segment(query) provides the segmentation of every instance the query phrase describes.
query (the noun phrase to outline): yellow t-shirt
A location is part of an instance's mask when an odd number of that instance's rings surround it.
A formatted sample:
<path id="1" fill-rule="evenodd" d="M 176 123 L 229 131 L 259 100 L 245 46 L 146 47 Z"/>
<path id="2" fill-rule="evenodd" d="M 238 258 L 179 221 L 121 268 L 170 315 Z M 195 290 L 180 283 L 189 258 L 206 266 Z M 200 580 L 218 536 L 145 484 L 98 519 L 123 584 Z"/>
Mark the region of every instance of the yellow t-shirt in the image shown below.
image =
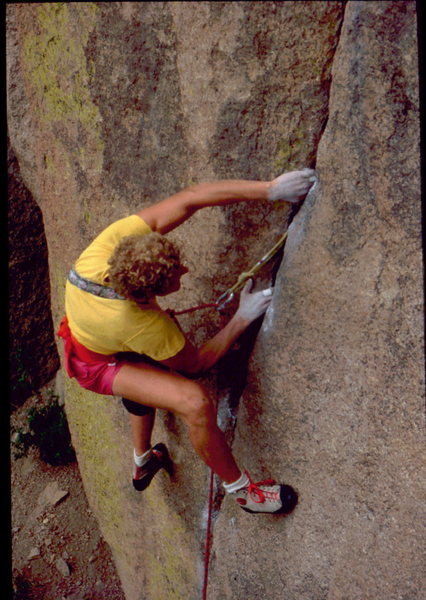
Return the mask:
<path id="1" fill-rule="evenodd" d="M 103 354 L 111 354 L 130 351 L 146 355 L 158 361 L 174 356 L 186 345 L 184 336 L 174 321 L 153 300 L 146 309 L 139 308 L 136 303 L 126 300 L 101 298 L 78 288 L 67 280 L 65 295 L 65 307 L 71 331 L 77 340 L 90 350 Z M 80 256 L 75 264 L 75 269 L 79 275 L 101 285 L 109 285 L 106 279 L 108 272 L 108 260 L 117 244 L 122 237 L 133 234 L 146 234 L 151 232 L 150 227 L 136 214 L 117 221 L 102 231 Z"/>

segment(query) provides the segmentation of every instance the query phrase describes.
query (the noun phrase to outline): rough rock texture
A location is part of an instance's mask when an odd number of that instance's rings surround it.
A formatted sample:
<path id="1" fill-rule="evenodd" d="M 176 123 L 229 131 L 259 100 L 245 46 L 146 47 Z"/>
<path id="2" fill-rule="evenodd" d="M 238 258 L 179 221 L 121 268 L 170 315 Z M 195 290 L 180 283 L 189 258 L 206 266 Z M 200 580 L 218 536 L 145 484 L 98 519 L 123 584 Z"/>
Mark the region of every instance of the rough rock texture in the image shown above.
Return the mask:
<path id="1" fill-rule="evenodd" d="M 50 290 L 47 247 L 41 212 L 30 192 L 23 183 L 17 159 L 8 142 L 8 281 L 9 303 L 9 352 L 10 398 L 12 406 L 20 405 L 30 394 L 52 379 L 60 366 L 58 354 L 54 338 L 50 305 Z"/>
<path id="2" fill-rule="evenodd" d="M 255 477 L 281 477 L 297 487 L 302 503 L 290 518 L 248 516 L 216 490 L 213 552 L 210 563 L 208 598 L 334 598 L 420 599 L 420 442 L 423 371 L 416 27 L 414 2 L 203 2 L 155 3 L 83 3 L 15 4 L 8 7 L 8 80 L 10 136 L 26 182 L 43 210 L 49 249 L 55 325 L 62 315 L 65 274 L 81 250 L 108 223 L 192 183 L 219 178 L 271 178 L 284 170 L 317 165 L 322 182 L 293 221 L 283 263 L 277 275 L 274 303 L 265 318 L 250 360 L 247 385 L 241 401 L 246 353 L 236 350 L 205 383 L 221 397 L 220 418 L 234 444 L 236 455 Z M 171 482 L 162 472 L 144 494 L 136 494 L 129 485 L 129 428 L 124 410 L 114 399 L 95 396 L 65 379 L 64 394 L 70 425 L 88 498 L 113 553 L 128 600 L 199 598 L 205 578 L 204 551 L 209 472 L 195 457 L 181 424 L 170 415 L 158 415 L 155 438 L 167 442 L 177 466 Z M 288 209 L 259 205 L 203 210 L 171 235 L 182 245 L 192 272 L 168 305 L 181 308 L 216 298 L 245 268 L 260 257 L 286 225 Z M 197 343 L 216 330 L 220 318 L 205 313 L 180 319 L 183 326 Z M 252 348 L 256 330 L 245 336 Z"/>
<path id="3" fill-rule="evenodd" d="M 214 553 L 209 592 L 209 598 L 274 598 L 278 592 L 288 600 L 335 599 L 420 599 L 424 592 L 424 511 L 422 485 L 424 478 L 424 377 L 418 109 L 414 3 L 382 2 L 351 2 L 347 4 L 340 42 L 334 61 L 328 124 L 318 148 L 317 166 L 321 184 L 304 205 L 290 227 L 289 238 L 276 286 L 277 291 L 257 341 L 248 385 L 240 406 L 235 449 L 249 469 L 267 477 L 279 475 L 294 485 L 300 494 L 300 506 L 288 519 L 264 518 L 262 524 L 226 503 L 215 526 Z"/>

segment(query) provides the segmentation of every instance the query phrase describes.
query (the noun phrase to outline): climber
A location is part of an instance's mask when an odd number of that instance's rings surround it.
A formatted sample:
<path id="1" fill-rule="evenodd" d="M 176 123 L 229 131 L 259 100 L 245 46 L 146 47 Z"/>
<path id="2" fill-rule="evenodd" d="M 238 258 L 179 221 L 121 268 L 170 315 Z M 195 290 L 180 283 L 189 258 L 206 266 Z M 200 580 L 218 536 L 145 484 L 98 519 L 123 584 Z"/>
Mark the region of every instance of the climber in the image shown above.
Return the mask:
<path id="1" fill-rule="evenodd" d="M 239 202 L 302 201 L 315 181 L 315 172 L 309 168 L 284 174 L 271 181 L 228 180 L 194 185 L 109 226 L 83 251 L 70 272 L 65 291 L 65 315 L 58 332 L 64 343 L 64 362 L 68 375 L 75 378 L 81 386 L 99 394 L 122 397 L 122 401 L 129 414 L 134 448 L 133 485 L 138 490 L 144 490 L 161 467 L 166 469 L 170 461 L 166 446 L 161 443 L 152 447 L 151 439 L 156 409 L 164 409 L 180 417 L 186 425 L 191 443 L 200 457 L 222 480 L 225 490 L 248 512 L 289 513 L 297 503 L 297 494 L 290 486 L 269 481 L 254 483 L 247 473 L 239 468 L 222 432 L 217 424 L 215 406 L 207 390 L 193 378 L 211 368 L 230 348 L 245 329 L 265 312 L 271 301 L 273 289 L 251 292 L 252 281 L 248 281 L 240 295 L 239 307 L 226 325 L 200 348 L 194 347 L 174 320 L 158 306 L 157 299 L 180 289 L 180 279 L 189 270 L 181 261 L 178 248 L 165 236 L 201 208 L 227 205 Z"/>

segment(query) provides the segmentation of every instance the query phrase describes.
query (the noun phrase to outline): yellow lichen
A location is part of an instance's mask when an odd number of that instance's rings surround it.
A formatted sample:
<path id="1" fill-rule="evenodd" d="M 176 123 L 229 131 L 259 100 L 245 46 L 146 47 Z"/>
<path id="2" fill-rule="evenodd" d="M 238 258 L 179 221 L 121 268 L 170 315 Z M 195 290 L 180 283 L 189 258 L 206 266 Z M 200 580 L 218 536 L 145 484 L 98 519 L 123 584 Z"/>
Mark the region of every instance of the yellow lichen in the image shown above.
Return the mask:
<path id="1" fill-rule="evenodd" d="M 77 131 L 84 130 L 89 137 L 91 167 L 99 168 L 101 164 L 99 157 L 95 162 L 93 155 L 102 153 L 104 145 L 100 135 L 100 127 L 101 117 L 98 109 L 91 99 L 89 86 L 90 78 L 94 72 L 93 61 L 88 66 L 85 54 L 85 49 L 91 32 L 96 23 L 98 8 L 95 3 L 72 3 L 72 12 L 69 3 L 41 3 L 36 9 L 37 20 L 33 32 L 26 35 L 22 48 L 22 62 L 25 70 L 27 82 L 33 90 L 38 106 L 38 114 L 42 122 L 60 122 Z M 77 146 L 78 133 L 74 133 L 75 141 Z"/>
<path id="2" fill-rule="evenodd" d="M 38 94 L 43 100 L 44 118 L 48 119 L 61 120 L 65 117 L 77 118 L 83 123 L 91 124 L 98 118 L 97 109 L 91 101 L 87 88 L 87 75 L 84 48 L 93 25 L 93 17 L 98 9 L 91 3 L 75 4 L 78 11 L 85 13 L 81 26 L 76 34 L 77 39 L 72 37 L 68 3 L 46 3 L 38 6 L 37 15 L 40 32 L 36 34 L 27 36 L 24 42 L 24 53 L 26 64 L 31 71 L 33 84 Z"/>
<path id="3" fill-rule="evenodd" d="M 153 600 L 162 600 L 164 596 L 164 590 L 167 589 L 167 597 L 173 600 L 179 600 L 188 595 L 188 589 L 195 589 L 197 585 L 197 563 L 198 557 L 192 540 L 187 537 L 192 535 L 184 521 L 167 503 L 164 497 L 155 488 L 149 489 L 145 495 L 145 499 L 154 513 L 162 516 L 156 521 L 157 535 L 161 538 L 162 554 L 162 560 L 158 561 L 154 555 L 147 554 L 146 558 L 149 571 L 151 575 L 148 583 L 149 589 L 149 597 Z"/>
<path id="4" fill-rule="evenodd" d="M 298 166 L 296 162 L 303 154 L 302 150 L 306 135 L 304 129 L 298 127 L 291 131 L 291 132 L 287 139 L 283 139 L 279 141 L 274 166 L 274 172 L 278 174 L 278 173 L 289 170 Z"/>
<path id="5" fill-rule="evenodd" d="M 114 540 L 114 545 L 117 550 L 116 530 L 122 528 L 124 517 L 123 499 L 117 481 L 119 477 L 118 460 L 114 461 L 111 456 L 119 456 L 120 445 L 118 437 L 114 435 L 116 428 L 105 405 L 107 401 L 104 397 L 90 392 L 82 388 L 74 381 L 66 377 L 65 384 L 66 409 L 72 436 L 75 442 L 79 463 L 89 500 L 97 515 L 101 515 L 100 524 L 105 537 L 110 541 Z"/>

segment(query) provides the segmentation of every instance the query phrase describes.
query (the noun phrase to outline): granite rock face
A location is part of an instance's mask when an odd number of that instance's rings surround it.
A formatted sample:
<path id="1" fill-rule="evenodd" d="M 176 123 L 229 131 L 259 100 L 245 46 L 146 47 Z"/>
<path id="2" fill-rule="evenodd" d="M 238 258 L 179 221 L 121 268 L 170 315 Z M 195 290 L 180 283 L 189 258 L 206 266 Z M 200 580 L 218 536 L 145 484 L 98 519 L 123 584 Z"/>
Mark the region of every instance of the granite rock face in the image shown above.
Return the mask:
<path id="1" fill-rule="evenodd" d="M 196 182 L 222 178 L 270 179 L 285 170 L 316 165 L 321 180 L 291 223 L 284 259 L 275 265 L 275 297 L 256 338 L 256 327 L 204 382 L 220 400 L 219 413 L 237 457 L 256 479 L 272 476 L 293 484 L 300 494 L 300 506 L 288 519 L 243 514 L 215 485 L 213 540 L 207 598 L 329 598 L 420 599 L 420 494 L 423 369 L 416 22 L 415 2 L 236 2 L 160 3 L 78 3 L 18 4 L 8 5 L 8 122 L 12 144 L 20 162 L 23 178 L 43 211 L 49 251 L 54 323 L 58 324 L 63 312 L 63 291 L 67 271 L 86 244 L 110 222 Z M 158 415 L 154 439 L 167 442 L 177 468 L 171 480 L 162 472 L 141 495 L 130 487 L 131 450 L 127 417 L 117 400 L 91 394 L 65 378 L 62 391 L 87 496 L 113 553 L 128 600 L 200 598 L 206 577 L 205 549 L 209 472 L 193 453 L 181 423 L 168 413 Z M 203 210 L 169 236 L 182 245 L 191 273 L 168 304 L 178 309 L 214 299 L 269 248 L 288 223 L 288 208 L 257 205 Z M 202 313 L 180 318 L 183 327 L 197 344 L 217 330 L 221 320 L 216 314 Z"/>
<path id="2" fill-rule="evenodd" d="M 239 410 L 235 450 L 249 469 L 262 477 L 280 477 L 295 486 L 300 496 L 299 508 L 287 519 L 249 517 L 226 503 L 216 524 L 210 586 L 210 598 L 273 598 L 280 589 L 280 597 L 291 599 L 421 599 L 423 586 L 424 532 L 422 528 L 422 481 L 424 477 L 424 394 L 422 272 L 421 251 L 418 108 L 415 13 L 413 3 L 353 2 L 347 4 L 339 45 L 333 64 L 329 119 L 318 149 L 317 166 L 320 182 L 289 228 L 289 237 L 277 282 L 273 305 L 258 336 L 247 385 Z"/>

